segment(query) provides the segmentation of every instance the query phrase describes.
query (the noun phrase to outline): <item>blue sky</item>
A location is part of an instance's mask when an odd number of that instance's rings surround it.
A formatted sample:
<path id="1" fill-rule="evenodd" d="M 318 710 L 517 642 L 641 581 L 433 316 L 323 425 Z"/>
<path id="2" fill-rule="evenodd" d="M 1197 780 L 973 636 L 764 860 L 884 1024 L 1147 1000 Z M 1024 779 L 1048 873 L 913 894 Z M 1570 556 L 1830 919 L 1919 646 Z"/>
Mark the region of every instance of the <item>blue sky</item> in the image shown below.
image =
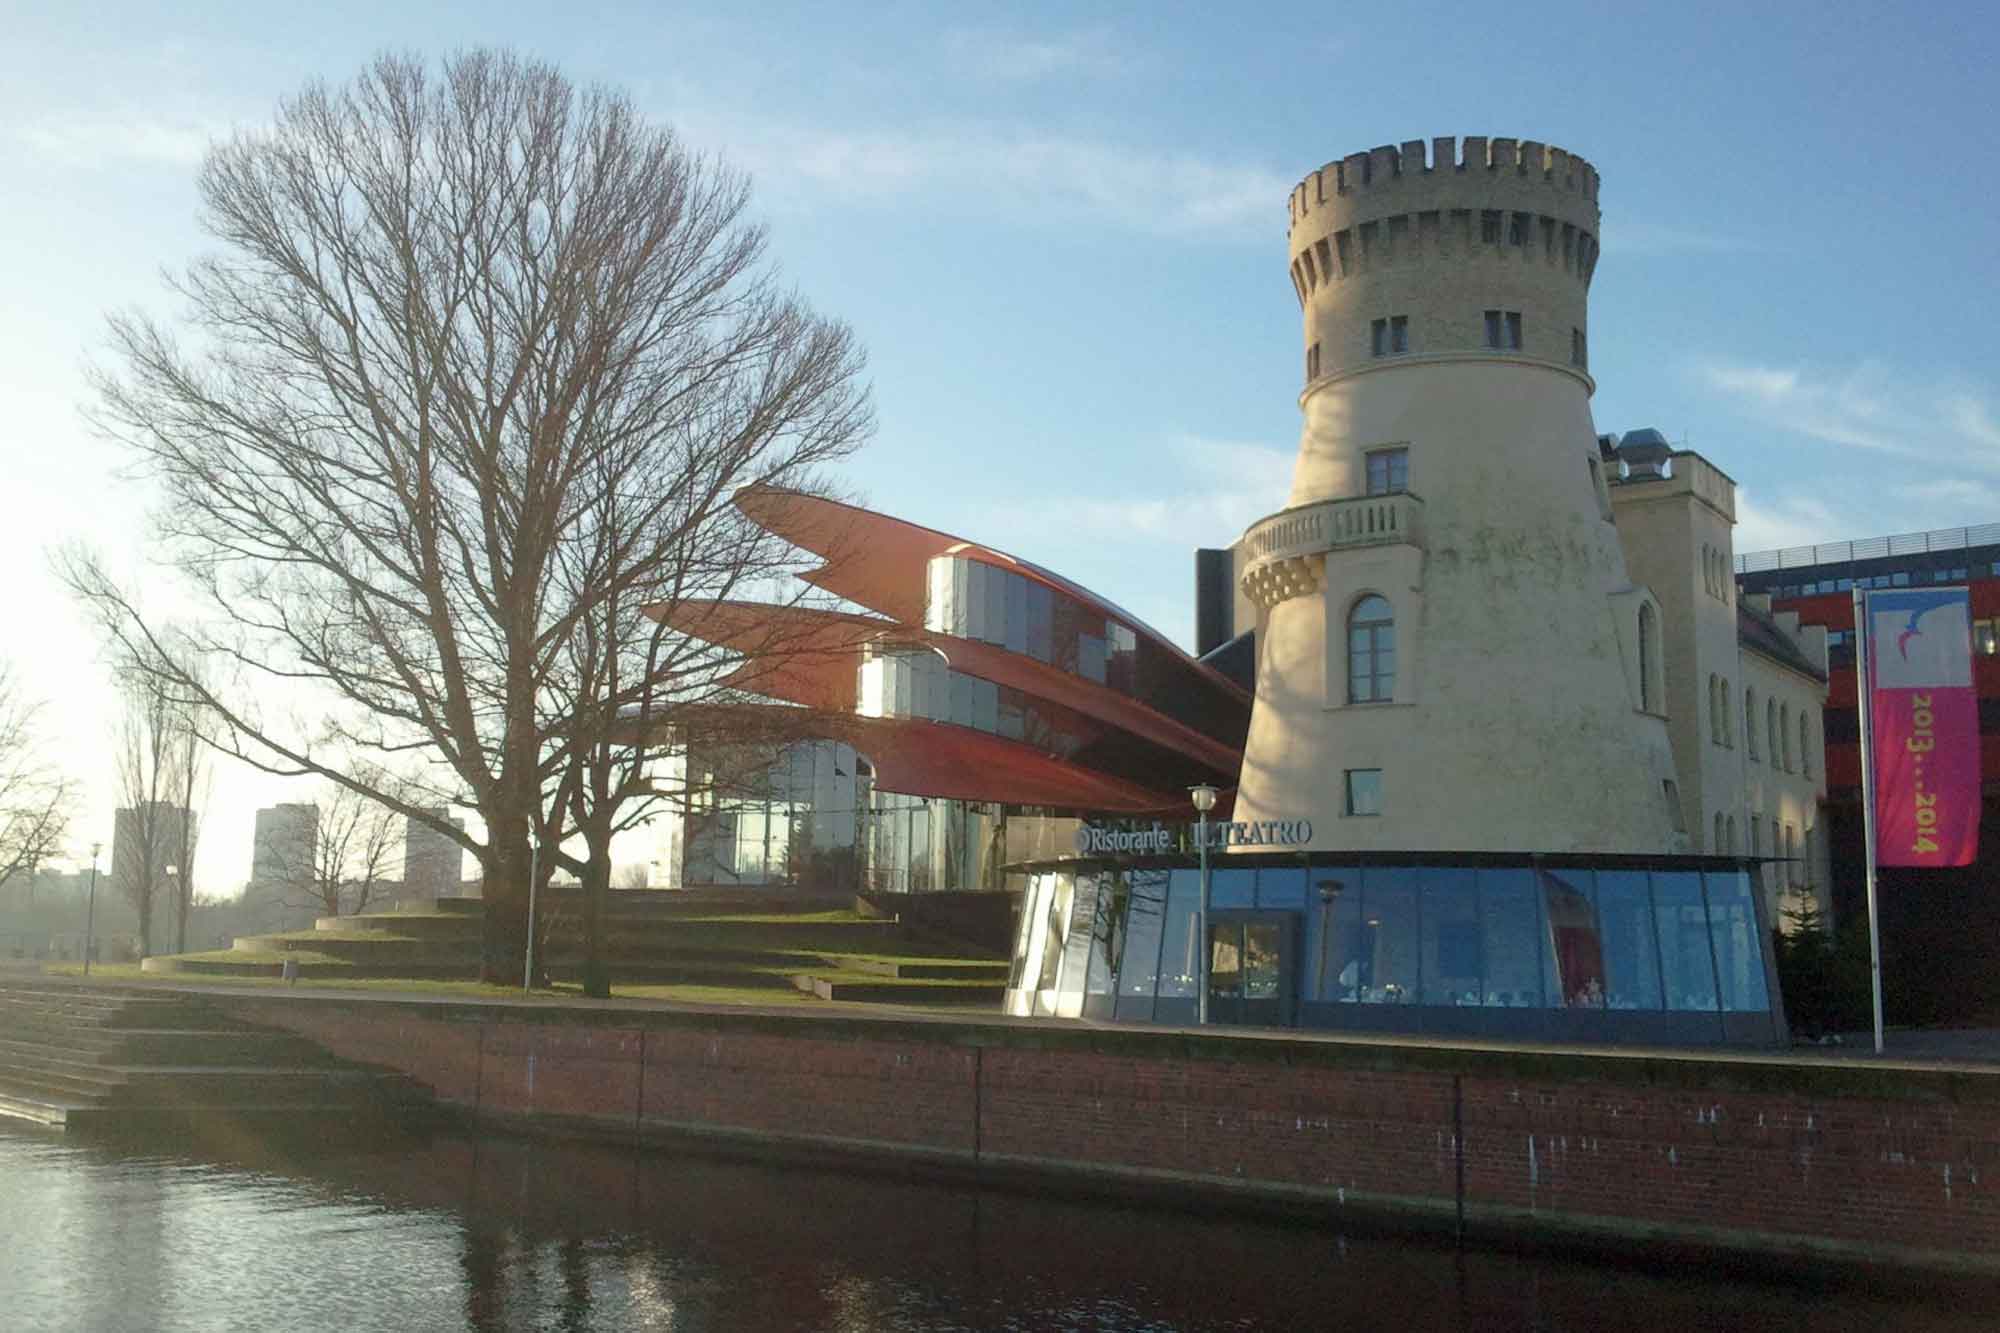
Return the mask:
<path id="1" fill-rule="evenodd" d="M 1283 499 L 1298 434 L 1299 318 L 1285 269 L 1284 198 L 1299 176 L 1352 150 L 1445 133 L 1532 137 L 1585 155 L 1603 173 L 1603 255 L 1593 287 L 1592 355 L 1599 430 L 1654 425 L 1714 458 L 1743 488 L 1738 550 L 2000 519 L 1996 82 L 1985 60 L 2000 44 L 1998 10 L 1971 4 L 1393 6 L 1320 2 L 1237 11 L 1214 5 L 464 5 L 0 7 L 0 169 L 10 183 L 0 220 L 0 435 L 11 521 L 0 526 L 13 609 L 0 638 L 93 792 L 86 837 L 109 834 L 108 693 L 90 636 L 46 577 L 45 548 L 80 532 L 143 575 L 145 492 L 79 421 L 82 363 L 100 346 L 103 312 L 128 303 L 170 310 L 158 275 L 198 253 L 192 175 L 208 137 L 266 119 L 275 100 L 311 77 L 345 80 L 375 51 L 503 43 L 624 89 L 690 140 L 752 173 L 775 255 L 805 298 L 854 324 L 868 350 L 881 427 L 846 479 L 874 506 L 1013 551 L 1100 591 L 1184 642 L 1192 633 L 1192 549 L 1224 543 Z M 202 886 L 230 890 L 248 870 L 250 809 L 287 793 L 239 774 L 221 774 L 199 873 Z"/>

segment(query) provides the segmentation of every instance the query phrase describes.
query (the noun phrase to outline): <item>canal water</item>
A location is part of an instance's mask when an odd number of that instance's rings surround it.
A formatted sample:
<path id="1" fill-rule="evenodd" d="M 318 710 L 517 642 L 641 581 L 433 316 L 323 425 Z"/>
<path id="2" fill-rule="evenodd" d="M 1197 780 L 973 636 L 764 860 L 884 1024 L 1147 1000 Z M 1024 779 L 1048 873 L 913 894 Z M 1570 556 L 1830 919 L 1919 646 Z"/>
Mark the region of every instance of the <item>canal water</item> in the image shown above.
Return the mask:
<path id="1" fill-rule="evenodd" d="M 1696 1333 L 1719 1329 L 1988 1330 L 1996 1327 L 1991 1290 L 1902 1282 L 1890 1289 L 1721 1274 L 1705 1264 L 1651 1269 L 1551 1256 L 1456 1250 L 1427 1241 L 713 1160 L 651 1151 L 445 1136 L 383 1148 L 278 1149 L 263 1141 L 192 1150 L 155 1143 L 100 1144 L 0 1122 L 0 1329 L 29 1331 L 432 1330 L 1023 1330 L 1637 1330 Z"/>

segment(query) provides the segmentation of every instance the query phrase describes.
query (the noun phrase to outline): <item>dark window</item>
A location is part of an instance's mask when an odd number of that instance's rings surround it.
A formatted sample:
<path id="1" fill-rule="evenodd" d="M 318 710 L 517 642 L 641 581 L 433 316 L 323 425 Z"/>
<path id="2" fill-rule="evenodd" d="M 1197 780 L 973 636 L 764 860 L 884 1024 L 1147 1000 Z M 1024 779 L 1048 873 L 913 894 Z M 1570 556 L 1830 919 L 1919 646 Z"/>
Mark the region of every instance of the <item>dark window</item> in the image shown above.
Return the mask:
<path id="1" fill-rule="evenodd" d="M 1348 703 L 1390 702 L 1393 698 L 1395 665 L 1395 629 L 1392 609 L 1386 599 L 1372 594 L 1357 602 L 1348 619 Z M 1357 813 L 1377 813 L 1371 810 Z"/>
<path id="2" fill-rule="evenodd" d="M 1481 241 L 1487 243 L 1498 243 L 1500 239 L 1501 213 L 1497 210 L 1483 210 L 1481 214 Z"/>
<path id="3" fill-rule="evenodd" d="M 1517 350 L 1523 346 L 1522 333 L 1522 318 L 1519 312 L 1506 312 L 1505 320 L 1506 330 L 1506 347 Z"/>
<path id="4" fill-rule="evenodd" d="M 1403 354 L 1409 351 L 1408 332 L 1408 318 L 1403 316 L 1395 316 L 1390 319 L 1390 345 L 1392 354 Z"/>
<path id="5" fill-rule="evenodd" d="M 1522 318 L 1519 311 L 1486 310 L 1484 314 L 1485 334 L 1485 345 L 1490 348 L 1519 350 L 1522 345 Z"/>
<path id="6" fill-rule="evenodd" d="M 1321 344 L 1316 341 L 1308 348 L 1306 362 L 1306 375 L 1308 380 L 1317 378 L 1320 374 L 1321 354 Z"/>
<path id="7" fill-rule="evenodd" d="M 1587 368 L 1588 363 L 1586 338 L 1583 331 L 1578 328 L 1572 328 L 1572 363 L 1580 368 Z"/>
<path id="8" fill-rule="evenodd" d="M 1490 348 L 1498 348 L 1501 344 L 1501 310 L 1486 310 L 1484 314 L 1485 334 L 1485 345 Z"/>
<path id="9" fill-rule="evenodd" d="M 1369 451 L 1366 455 L 1366 485 L 1369 496 L 1400 493 L 1407 489 L 1407 473 L 1408 451 L 1405 447 Z"/>
<path id="10" fill-rule="evenodd" d="M 1516 212 L 1511 215 L 1508 240 L 1510 245 L 1523 246 L 1528 242 L 1530 214 Z"/>
<path id="11" fill-rule="evenodd" d="M 1350 769 L 1345 772 L 1346 812 L 1349 816 L 1371 816 L 1380 814 L 1382 806 L 1382 773 L 1380 769 Z"/>

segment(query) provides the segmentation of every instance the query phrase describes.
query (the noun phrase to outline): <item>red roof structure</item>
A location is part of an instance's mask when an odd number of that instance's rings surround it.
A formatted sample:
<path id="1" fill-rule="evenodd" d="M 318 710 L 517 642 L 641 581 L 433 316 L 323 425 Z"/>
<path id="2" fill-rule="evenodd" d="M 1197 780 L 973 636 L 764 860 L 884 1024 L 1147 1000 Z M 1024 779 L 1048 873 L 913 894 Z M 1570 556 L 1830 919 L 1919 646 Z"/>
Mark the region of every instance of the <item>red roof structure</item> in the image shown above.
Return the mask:
<path id="1" fill-rule="evenodd" d="M 1168 815 L 1188 812 L 1186 787 L 1200 781 L 1233 787 L 1242 748 L 1218 737 L 1247 727 L 1249 697 L 1241 688 L 1117 607 L 1036 565 L 931 529 L 831 500 L 764 487 L 739 491 L 735 502 L 753 521 L 824 560 L 805 580 L 876 614 L 720 600 L 686 601 L 647 610 L 671 628 L 741 655 L 724 683 L 750 694 L 811 710 L 815 733 L 851 744 L 873 764 L 876 788 L 910 795 L 1119 815 Z M 925 628 L 929 561 L 952 555 L 1012 571 L 1080 605 L 1090 617 L 1124 625 L 1159 666 L 1149 697 L 997 644 Z M 1066 731 L 1077 752 L 1062 754 L 972 726 L 923 717 L 858 715 L 858 676 L 870 655 L 932 651 L 951 670 L 1039 704 L 1048 716 L 1072 720 Z"/>

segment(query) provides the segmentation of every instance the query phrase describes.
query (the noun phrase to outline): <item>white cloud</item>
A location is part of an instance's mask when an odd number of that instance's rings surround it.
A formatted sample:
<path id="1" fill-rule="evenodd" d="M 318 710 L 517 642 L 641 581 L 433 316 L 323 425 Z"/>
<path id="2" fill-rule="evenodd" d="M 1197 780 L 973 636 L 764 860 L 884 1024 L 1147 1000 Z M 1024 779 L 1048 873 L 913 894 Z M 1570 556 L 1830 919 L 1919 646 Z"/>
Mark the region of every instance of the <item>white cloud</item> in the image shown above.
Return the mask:
<path id="1" fill-rule="evenodd" d="M 49 117 L 13 126 L 6 136 L 37 159 L 63 167 L 96 168 L 128 161 L 182 167 L 198 164 L 212 140 L 226 132 L 226 126 L 198 122 L 160 120 L 137 117 L 72 120 Z"/>
<path id="2" fill-rule="evenodd" d="M 1877 363 L 1864 363 L 1844 372 L 1825 374 L 1808 369 L 1720 363 L 1701 367 L 1700 377 L 1707 387 L 1733 399 L 1769 425 L 1830 444 L 1925 460 L 1932 470 L 2000 473 L 2000 430 L 1985 391 L 1961 385 L 1945 387 L 1903 376 Z"/>
<path id="3" fill-rule="evenodd" d="M 1219 234 L 1248 239 L 1263 239 L 1293 180 L 1262 166 L 1075 137 L 979 124 L 857 131 L 777 122 L 682 105 L 671 116 L 689 142 L 716 146 L 730 163 L 750 171 L 758 181 L 760 206 L 782 211 L 829 198 L 864 204 L 902 201 L 919 194 L 953 207 L 1045 217 L 1087 217 L 1098 223 L 1171 234 Z"/>
<path id="4" fill-rule="evenodd" d="M 1736 496 L 1736 525 L 1732 546 L 1739 553 L 1805 546 L 1845 539 L 1856 532 L 1855 525 L 1815 497 L 1799 494 L 1779 495 L 1768 507 L 1748 490 L 1739 487 Z"/>
<path id="5" fill-rule="evenodd" d="M 1127 46 L 1106 29 L 1093 29 L 1049 36 L 1023 36 L 986 28 L 952 30 L 944 36 L 944 51 L 958 64 L 986 78 L 1005 81 L 1035 81 L 1057 76 L 1112 77 L 1129 73 L 1143 63 Z"/>
<path id="6" fill-rule="evenodd" d="M 1087 533 L 1091 542 L 1147 545 L 1170 542 L 1181 555 L 1198 545 L 1226 545 L 1256 520 L 1281 508 L 1291 484 L 1296 448 L 1176 434 L 1166 444 L 1167 463 L 1123 495 L 1106 498 L 1094 495 L 1044 496 L 1027 505 L 992 515 L 995 531 L 1033 529 L 1066 534 Z"/>

